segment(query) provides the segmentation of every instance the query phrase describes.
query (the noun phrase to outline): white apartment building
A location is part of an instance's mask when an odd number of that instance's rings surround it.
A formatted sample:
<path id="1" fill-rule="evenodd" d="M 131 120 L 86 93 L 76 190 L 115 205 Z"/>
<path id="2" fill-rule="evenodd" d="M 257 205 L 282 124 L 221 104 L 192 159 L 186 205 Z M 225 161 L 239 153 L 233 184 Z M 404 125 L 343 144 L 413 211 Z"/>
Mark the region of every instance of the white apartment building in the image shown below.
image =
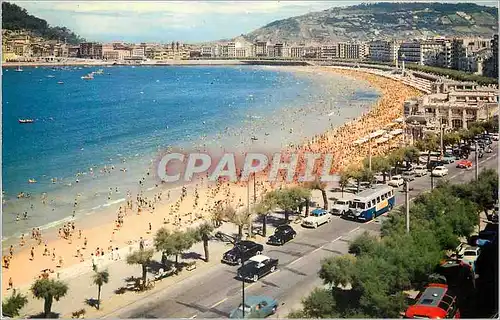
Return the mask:
<path id="1" fill-rule="evenodd" d="M 370 60 L 378 61 L 395 62 L 398 57 L 399 43 L 395 41 L 387 41 L 380 40 L 376 41 L 373 41 L 368 44 L 369 48 L 369 56 Z"/>
<path id="2" fill-rule="evenodd" d="M 334 44 L 331 44 L 327 45 L 323 45 L 321 48 L 321 59 L 333 59 L 338 58 L 338 45 Z"/>

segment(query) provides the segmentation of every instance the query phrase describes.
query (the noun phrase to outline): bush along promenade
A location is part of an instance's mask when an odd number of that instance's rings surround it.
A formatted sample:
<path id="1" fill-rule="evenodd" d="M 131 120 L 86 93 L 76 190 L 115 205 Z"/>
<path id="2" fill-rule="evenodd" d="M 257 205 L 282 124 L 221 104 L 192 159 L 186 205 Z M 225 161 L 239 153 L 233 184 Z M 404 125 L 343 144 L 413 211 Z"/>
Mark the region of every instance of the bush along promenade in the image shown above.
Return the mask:
<path id="1" fill-rule="evenodd" d="M 429 277 L 450 253 L 454 251 L 464 238 L 469 238 L 476 232 L 480 212 L 493 209 L 498 196 L 498 173 L 494 170 L 483 170 L 476 181 L 458 185 L 442 184 L 429 193 L 418 196 L 410 207 L 410 232 L 406 233 L 405 214 L 395 209 L 383 223 L 380 237 L 371 236 L 366 233 L 354 240 L 350 245 L 349 254 L 328 258 L 322 261 L 319 277 L 324 281 L 325 288 L 318 288 L 302 300 L 302 310 L 293 311 L 288 317 L 295 318 L 399 318 L 409 305 L 414 303 L 407 293 L 411 291 L 421 291 L 430 281 Z M 498 271 L 498 245 L 495 239 L 493 247 L 484 247 L 481 255 L 476 264 L 475 277 L 469 278 L 461 283 L 457 291 L 458 305 L 463 317 L 488 317 L 495 313 L 494 305 L 485 306 L 481 296 L 491 296 L 490 303 L 498 296 L 498 278 L 492 270 Z M 488 249 L 493 256 L 486 255 Z"/>

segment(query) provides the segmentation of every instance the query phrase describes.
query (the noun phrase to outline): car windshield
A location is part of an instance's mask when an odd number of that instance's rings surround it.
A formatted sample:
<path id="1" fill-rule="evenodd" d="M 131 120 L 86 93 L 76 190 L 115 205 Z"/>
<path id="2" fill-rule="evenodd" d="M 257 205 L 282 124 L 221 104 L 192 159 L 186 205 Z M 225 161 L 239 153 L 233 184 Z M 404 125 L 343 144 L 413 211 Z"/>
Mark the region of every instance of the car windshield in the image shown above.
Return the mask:
<path id="1" fill-rule="evenodd" d="M 341 205 L 346 205 L 350 202 L 343 200 L 338 200 L 336 204 Z"/>

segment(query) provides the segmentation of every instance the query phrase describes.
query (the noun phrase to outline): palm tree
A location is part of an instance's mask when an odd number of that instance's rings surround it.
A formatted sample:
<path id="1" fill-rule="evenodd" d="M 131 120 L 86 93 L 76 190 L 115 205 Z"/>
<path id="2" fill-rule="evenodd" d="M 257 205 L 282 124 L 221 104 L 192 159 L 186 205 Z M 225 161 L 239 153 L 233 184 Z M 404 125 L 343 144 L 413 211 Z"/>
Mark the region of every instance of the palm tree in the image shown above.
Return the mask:
<path id="1" fill-rule="evenodd" d="M 250 215 L 246 210 L 243 212 L 235 213 L 230 219 L 231 222 L 235 224 L 238 228 L 238 238 L 241 240 L 243 236 L 243 230 L 244 226 L 249 224 L 250 222 Z"/>
<path id="2" fill-rule="evenodd" d="M 211 215 L 213 223 L 216 228 L 222 225 L 222 221 L 226 218 L 225 215 L 226 214 L 225 209 L 222 205 L 216 205 L 211 211 Z"/>
<path id="3" fill-rule="evenodd" d="M 328 201 L 326 192 L 326 188 L 327 186 L 325 182 L 321 182 L 317 177 L 314 181 L 306 183 L 306 187 L 312 190 L 319 190 L 321 191 L 324 204 L 324 206 L 323 206 L 325 210 L 328 210 Z"/>
<path id="4" fill-rule="evenodd" d="M 349 184 L 349 178 L 350 180 L 349 172 L 347 171 L 345 171 L 340 174 L 340 176 L 339 185 L 341 189 L 342 197 L 343 199 L 344 191 L 345 187 Z"/>
<path id="5" fill-rule="evenodd" d="M 267 216 L 276 208 L 277 204 L 277 195 L 276 191 L 273 191 L 266 193 L 263 200 L 257 204 L 254 208 L 255 212 L 262 217 L 263 221 L 263 225 L 262 232 L 263 237 L 266 237 L 267 220 Z"/>
<path id="6" fill-rule="evenodd" d="M 101 290 L 101 289 L 103 285 L 104 284 L 108 283 L 109 279 L 109 273 L 107 269 L 106 270 L 100 271 L 96 271 L 93 277 L 93 284 L 97 285 L 98 289 L 97 304 L 96 306 L 99 311 L 100 304 Z"/>
<path id="7" fill-rule="evenodd" d="M 35 298 L 40 299 L 44 299 L 44 314 L 45 318 L 49 318 L 51 314 L 51 311 L 53 300 L 59 301 L 59 299 L 67 294 L 68 288 L 67 284 L 61 281 L 50 279 L 37 279 L 33 284 L 30 289 Z"/>
<path id="8" fill-rule="evenodd" d="M 144 289 L 145 287 L 147 275 L 147 266 L 151 263 L 154 252 L 154 250 L 152 249 L 145 249 L 147 250 L 142 249 L 144 250 L 139 250 L 135 251 L 129 255 L 127 256 L 126 260 L 127 264 L 134 265 L 132 264 L 137 264 L 141 265 L 142 269 L 142 281 L 141 288 Z"/>
<path id="9" fill-rule="evenodd" d="M 305 204 L 305 216 L 307 217 L 309 213 L 309 204 L 311 196 L 311 189 L 302 187 L 293 187 L 292 189 L 291 187 L 291 192 L 298 202 L 298 211 L 301 213 L 304 206 Z"/>
<path id="10" fill-rule="evenodd" d="M 177 40 L 176 45 L 176 51 L 179 51 L 179 43 Z"/>
<path id="11" fill-rule="evenodd" d="M 12 295 L 5 300 L 5 302 L 2 302 L 2 315 L 5 317 L 11 317 L 9 318 L 18 317 L 20 314 L 20 310 L 27 304 L 28 300 L 26 296 L 18 292 L 14 289 Z"/>
<path id="12" fill-rule="evenodd" d="M 175 44 L 173 40 L 171 43 L 171 50 L 174 51 Z"/>
<path id="13" fill-rule="evenodd" d="M 205 262 L 209 262 L 209 241 L 212 231 L 213 233 L 214 227 L 210 223 L 206 222 L 205 222 L 196 229 L 194 235 L 196 240 L 199 241 L 203 241 L 204 250 L 205 258 Z"/>

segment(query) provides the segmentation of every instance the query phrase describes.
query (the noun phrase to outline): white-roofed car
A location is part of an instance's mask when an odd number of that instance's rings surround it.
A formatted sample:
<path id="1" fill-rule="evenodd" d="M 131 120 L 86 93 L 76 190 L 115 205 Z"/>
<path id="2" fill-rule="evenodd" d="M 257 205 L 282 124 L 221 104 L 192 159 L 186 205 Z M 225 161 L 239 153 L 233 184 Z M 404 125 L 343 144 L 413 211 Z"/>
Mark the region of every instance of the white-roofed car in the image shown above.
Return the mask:
<path id="1" fill-rule="evenodd" d="M 414 167 L 415 176 L 417 177 L 421 177 L 427 175 L 428 171 L 426 166 L 424 165 L 418 165 Z"/>
<path id="2" fill-rule="evenodd" d="M 267 256 L 261 255 L 257 255 L 250 258 L 243 266 L 238 269 L 237 274 L 240 279 L 249 280 L 255 282 L 260 278 L 264 276 L 277 270 L 278 263 L 278 259 L 274 259 Z"/>
<path id="3" fill-rule="evenodd" d="M 350 201 L 345 199 L 340 199 L 336 200 L 330 211 L 331 214 L 338 215 L 344 215 L 349 209 L 349 205 Z"/>
<path id="4" fill-rule="evenodd" d="M 448 174 L 448 169 L 446 167 L 442 166 L 437 166 L 431 171 L 431 175 L 435 177 L 442 177 Z"/>
<path id="5" fill-rule="evenodd" d="M 392 187 L 396 187 L 396 188 L 403 185 L 405 182 L 405 181 L 401 175 L 394 175 L 396 176 L 392 176 L 391 180 L 388 183 L 388 185 Z"/>
<path id="6" fill-rule="evenodd" d="M 309 227 L 316 228 L 321 225 L 330 222 L 331 218 L 331 214 L 329 214 L 326 210 L 318 208 L 312 211 L 309 216 L 303 219 L 301 225 L 304 227 Z"/>

